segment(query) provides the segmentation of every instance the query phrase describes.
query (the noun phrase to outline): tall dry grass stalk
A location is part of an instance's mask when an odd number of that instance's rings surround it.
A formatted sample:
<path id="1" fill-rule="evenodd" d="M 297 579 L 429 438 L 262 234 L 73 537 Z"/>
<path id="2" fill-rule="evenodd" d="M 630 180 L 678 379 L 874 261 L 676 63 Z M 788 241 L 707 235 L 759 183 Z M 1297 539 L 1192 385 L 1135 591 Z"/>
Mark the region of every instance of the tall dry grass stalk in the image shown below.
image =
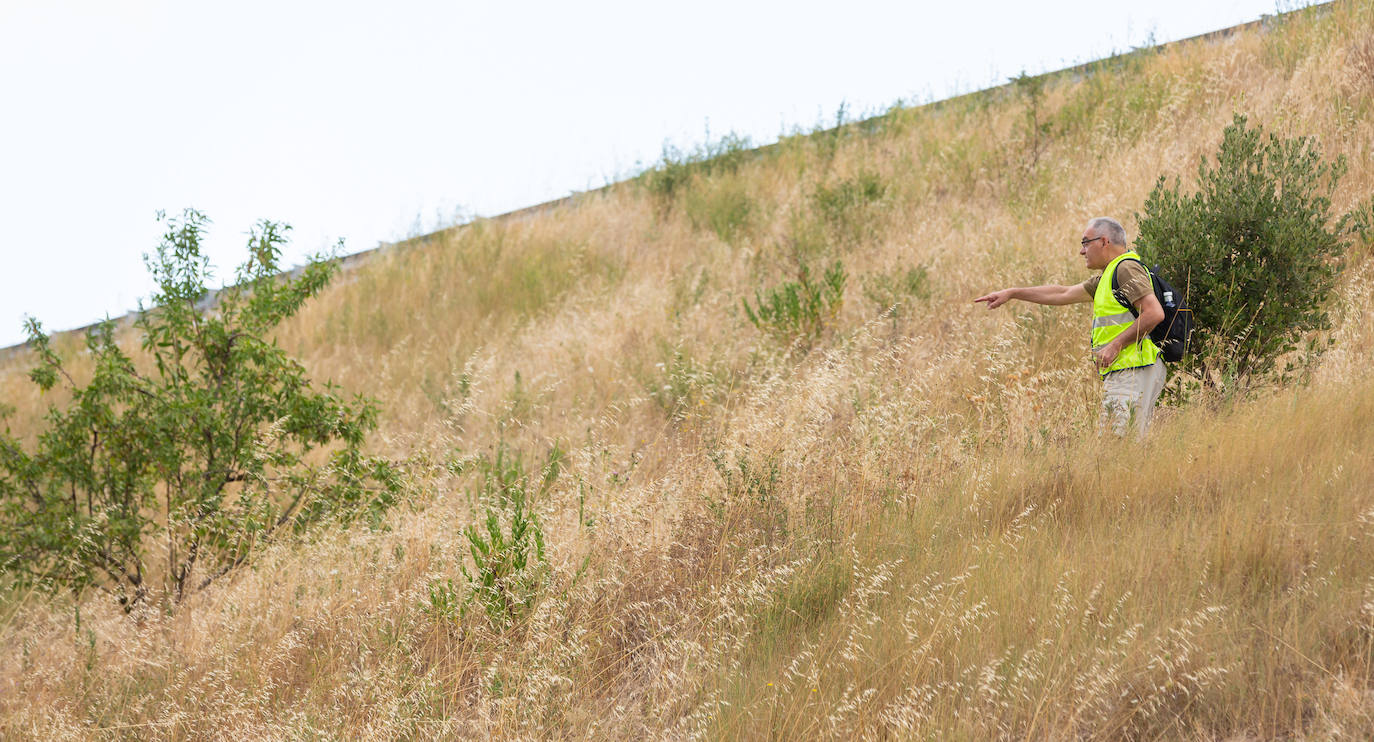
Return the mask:
<path id="1" fill-rule="evenodd" d="M 1134 232 L 1134 213 L 1160 173 L 1190 175 L 1236 109 L 1281 134 L 1316 134 L 1329 154 L 1351 159 L 1335 207 L 1346 209 L 1374 193 L 1369 64 L 1374 4 L 1348 1 L 1227 38 L 1118 59 L 1083 77 L 1054 79 L 1043 105 L 1058 134 L 1032 157 L 1021 127 L 1025 104 L 1004 90 L 889 115 L 831 133 L 791 137 L 735 168 L 697 177 L 669 199 L 634 182 L 525 220 L 482 222 L 391 251 L 348 273 L 278 335 L 320 377 L 379 398 L 385 411 L 379 450 L 408 459 L 419 495 L 375 531 L 360 528 L 269 547 L 250 568 L 192 598 L 174 616 L 150 611 L 129 618 L 105 602 L 9 594 L 0 611 L 0 737 L 20 739 L 773 738 L 1367 738 L 1374 734 L 1374 458 L 1369 245 L 1356 245 L 1336 309 L 1335 344 L 1304 387 L 1162 410 L 1146 446 L 1099 439 L 1094 430 L 1097 384 L 1085 351 L 1086 311 L 1015 306 L 991 315 L 969 302 L 990 287 L 1086 279 L 1076 255 L 1078 229 L 1091 216 L 1115 214 Z M 566 473 L 537 505 L 547 537 L 551 574 L 532 609 L 509 627 L 481 613 L 436 614 L 430 594 L 471 566 L 461 531 L 477 517 L 472 461 L 500 444 L 534 458 L 556 443 L 568 452 Z M 853 279 L 833 328 L 813 347 L 775 343 L 744 320 L 739 301 L 811 264 L 841 258 Z M 46 403 L 23 378 L 22 357 L 0 372 L 14 427 L 32 434 Z M 894 310 L 861 290 L 867 280 L 923 266 L 930 290 Z"/>

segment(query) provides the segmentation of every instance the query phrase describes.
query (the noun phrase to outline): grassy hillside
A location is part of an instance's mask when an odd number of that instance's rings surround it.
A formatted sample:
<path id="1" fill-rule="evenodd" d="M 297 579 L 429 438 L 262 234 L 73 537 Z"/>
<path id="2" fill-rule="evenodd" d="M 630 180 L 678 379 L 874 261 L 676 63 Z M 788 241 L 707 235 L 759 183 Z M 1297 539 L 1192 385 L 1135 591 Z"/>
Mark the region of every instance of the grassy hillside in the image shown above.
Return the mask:
<path id="1" fill-rule="evenodd" d="M 1370 245 L 1355 244 L 1334 308 L 1333 346 L 1304 385 L 1162 409 L 1146 445 L 1099 440 L 1094 430 L 1099 385 L 1085 346 L 1089 309 L 1013 305 L 991 314 L 970 300 L 993 287 L 1086 279 L 1076 242 L 1087 218 L 1113 214 L 1135 235 L 1135 213 L 1161 173 L 1189 178 L 1237 111 L 1281 136 L 1316 135 L 1327 155 L 1351 161 L 1333 205 L 1341 212 L 1374 195 L 1374 3 L 1363 0 L 1295 14 L 1232 36 L 1104 61 L 1085 74 L 1052 76 L 1035 108 L 1012 87 L 910 109 L 750 151 L 728 140 L 613 188 L 522 219 L 482 221 L 389 251 L 346 273 L 278 336 L 318 377 L 379 398 L 384 411 L 378 450 L 410 460 L 415 496 L 377 531 L 362 527 L 268 548 L 251 567 L 193 597 L 173 616 L 150 611 L 131 619 L 109 603 L 11 594 L 0 612 L 0 736 L 6 739 L 655 738 L 1132 739 L 1371 738 L 1374 730 L 1374 364 Z M 473 567 L 462 529 L 481 518 L 482 462 L 501 449 L 535 473 L 553 446 L 564 452 L 561 473 L 536 500 L 551 569 L 528 609 L 509 625 L 450 607 Z M 740 301 L 840 260 L 850 279 L 816 339 L 787 343 L 749 323 Z M 16 409 L 10 425 L 31 434 L 44 405 L 16 357 L 0 373 L 0 397 Z"/>

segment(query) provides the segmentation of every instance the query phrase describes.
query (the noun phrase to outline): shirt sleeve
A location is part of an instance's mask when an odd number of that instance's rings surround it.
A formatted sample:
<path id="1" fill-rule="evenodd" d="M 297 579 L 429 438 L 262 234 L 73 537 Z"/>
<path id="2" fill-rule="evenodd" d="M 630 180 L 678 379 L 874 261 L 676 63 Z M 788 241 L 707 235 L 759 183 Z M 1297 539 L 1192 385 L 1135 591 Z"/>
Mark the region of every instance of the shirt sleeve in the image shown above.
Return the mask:
<path id="1" fill-rule="evenodd" d="M 1123 295 L 1134 305 L 1138 305 L 1145 296 L 1152 293 L 1152 286 L 1148 273 L 1142 264 L 1134 260 L 1126 260 L 1117 265 L 1117 282 Z"/>
<path id="2" fill-rule="evenodd" d="M 1082 286 L 1089 296 L 1094 296 L 1101 278 L 1101 275 L 1099 274 L 1083 282 Z"/>

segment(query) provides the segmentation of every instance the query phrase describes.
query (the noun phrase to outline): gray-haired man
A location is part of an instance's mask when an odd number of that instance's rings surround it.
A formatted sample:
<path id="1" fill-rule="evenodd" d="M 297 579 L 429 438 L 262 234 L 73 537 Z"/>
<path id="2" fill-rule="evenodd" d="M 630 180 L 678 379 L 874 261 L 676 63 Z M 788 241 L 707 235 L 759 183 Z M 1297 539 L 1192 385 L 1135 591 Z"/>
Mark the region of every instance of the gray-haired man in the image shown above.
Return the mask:
<path id="1" fill-rule="evenodd" d="M 1119 435 L 1125 435 L 1133 426 L 1140 437 L 1144 436 L 1166 378 L 1163 360 L 1148 333 L 1164 318 L 1164 312 L 1153 292 L 1150 275 L 1136 254 L 1128 251 L 1125 229 L 1115 219 L 1099 217 L 1089 221 L 1081 239 L 1079 252 L 1089 269 L 1104 271 L 1081 284 L 1007 288 L 976 298 L 974 302 L 986 302 L 989 309 L 995 309 L 1013 298 L 1045 305 L 1063 305 L 1085 302 L 1093 302 L 1092 350 L 1096 364 L 1104 382 L 1104 396 L 1101 419 L 1103 426 L 1109 425 Z M 1113 274 L 1120 291 L 1112 291 Z"/>

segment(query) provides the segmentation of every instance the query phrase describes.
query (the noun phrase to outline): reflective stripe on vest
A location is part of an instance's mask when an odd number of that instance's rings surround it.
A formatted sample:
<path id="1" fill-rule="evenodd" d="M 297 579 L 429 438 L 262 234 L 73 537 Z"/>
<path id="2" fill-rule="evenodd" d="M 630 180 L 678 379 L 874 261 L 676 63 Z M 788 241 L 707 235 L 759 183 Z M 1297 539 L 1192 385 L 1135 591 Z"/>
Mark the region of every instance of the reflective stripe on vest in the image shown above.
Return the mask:
<path id="1" fill-rule="evenodd" d="M 1106 327 L 1114 325 L 1129 325 L 1136 318 L 1128 311 L 1113 315 L 1102 317 L 1094 317 L 1092 328 Z"/>
<path id="2" fill-rule="evenodd" d="M 1107 345 L 1135 321 L 1130 309 L 1117 300 L 1112 291 L 1113 275 L 1120 262 L 1125 259 L 1141 260 L 1134 252 L 1127 252 L 1111 261 L 1104 270 L 1094 295 L 1093 304 L 1094 316 L 1091 333 L 1091 343 L 1094 350 Z M 1130 368 L 1149 366 L 1154 364 L 1159 354 L 1159 349 L 1147 335 L 1136 342 L 1124 347 L 1111 365 L 1100 371 L 1103 376 L 1114 371 Z"/>

